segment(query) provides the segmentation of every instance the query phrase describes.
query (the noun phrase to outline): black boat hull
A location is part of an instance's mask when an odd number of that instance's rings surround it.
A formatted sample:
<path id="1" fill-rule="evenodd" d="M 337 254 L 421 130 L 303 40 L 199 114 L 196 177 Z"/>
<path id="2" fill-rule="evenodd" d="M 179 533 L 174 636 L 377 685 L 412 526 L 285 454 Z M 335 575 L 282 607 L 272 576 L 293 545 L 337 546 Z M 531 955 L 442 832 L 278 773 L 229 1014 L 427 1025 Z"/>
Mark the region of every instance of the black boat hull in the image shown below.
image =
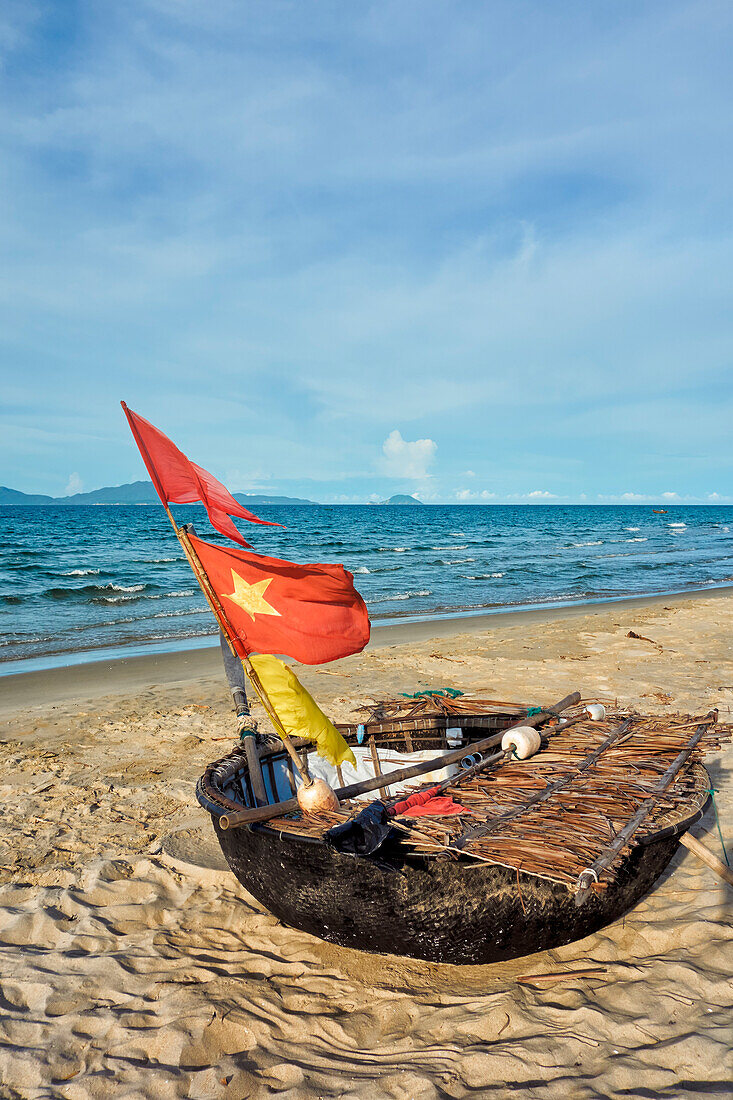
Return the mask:
<path id="1" fill-rule="evenodd" d="M 394 858 L 387 862 L 348 856 L 335 852 L 322 841 L 255 826 L 222 831 L 214 817 L 214 825 L 227 862 L 242 885 L 284 923 L 338 945 L 444 963 L 475 964 L 495 962 L 566 944 L 591 934 L 621 916 L 647 892 L 669 862 L 678 846 L 678 835 L 664 835 L 627 853 L 608 889 L 596 893 L 582 907 L 576 907 L 572 889 L 499 866 L 467 860 Z"/>

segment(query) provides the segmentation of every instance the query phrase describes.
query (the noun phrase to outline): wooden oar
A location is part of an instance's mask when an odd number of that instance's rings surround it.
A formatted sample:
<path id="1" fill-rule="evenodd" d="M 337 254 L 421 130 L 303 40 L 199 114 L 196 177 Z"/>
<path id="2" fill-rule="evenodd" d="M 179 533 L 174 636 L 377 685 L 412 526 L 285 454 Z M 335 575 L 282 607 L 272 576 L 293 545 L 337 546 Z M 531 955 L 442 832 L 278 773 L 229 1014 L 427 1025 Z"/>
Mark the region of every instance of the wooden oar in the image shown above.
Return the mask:
<path id="1" fill-rule="evenodd" d="M 340 801 L 412 779 L 460 761 L 467 753 L 466 746 L 446 753 L 429 761 L 339 788 L 335 793 Z M 299 808 L 297 799 L 293 798 L 267 807 L 256 807 L 224 814 L 218 819 L 221 830 L 263 821 L 293 812 Z M 528 718 L 523 718 L 506 729 L 522 726 L 537 726 L 580 702 L 581 696 L 579 692 L 574 692 L 554 706 Z M 505 729 L 470 746 L 470 752 L 481 753 L 500 743 L 507 730 Z"/>
<path id="2" fill-rule="evenodd" d="M 733 870 L 728 867 L 695 837 L 690 832 L 679 835 L 679 842 L 710 868 L 724 881 L 733 887 Z"/>

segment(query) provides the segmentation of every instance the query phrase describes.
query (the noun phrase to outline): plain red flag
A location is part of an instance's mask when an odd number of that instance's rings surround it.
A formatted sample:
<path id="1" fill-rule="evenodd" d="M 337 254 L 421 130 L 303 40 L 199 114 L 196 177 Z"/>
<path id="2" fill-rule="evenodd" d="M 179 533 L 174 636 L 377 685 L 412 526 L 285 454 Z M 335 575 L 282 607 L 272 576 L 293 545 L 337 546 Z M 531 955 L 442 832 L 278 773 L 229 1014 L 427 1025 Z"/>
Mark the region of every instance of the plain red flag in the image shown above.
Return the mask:
<path id="1" fill-rule="evenodd" d="M 370 623 L 365 603 L 353 584 L 353 575 L 337 564 L 298 564 L 233 548 L 223 548 L 188 533 L 190 541 L 224 610 L 229 627 L 227 631 L 240 655 L 254 652 L 287 655 L 304 664 L 320 664 L 362 651 L 370 638 Z"/>
<path id="2" fill-rule="evenodd" d="M 271 521 L 262 520 L 241 505 L 222 484 L 208 472 L 188 459 L 167 436 L 149 422 L 128 408 L 123 400 L 122 406 L 150 477 L 163 503 L 189 503 L 200 501 L 204 504 L 212 525 L 221 533 L 243 546 L 250 546 L 229 517 L 234 516 L 259 524 L 283 526 Z"/>

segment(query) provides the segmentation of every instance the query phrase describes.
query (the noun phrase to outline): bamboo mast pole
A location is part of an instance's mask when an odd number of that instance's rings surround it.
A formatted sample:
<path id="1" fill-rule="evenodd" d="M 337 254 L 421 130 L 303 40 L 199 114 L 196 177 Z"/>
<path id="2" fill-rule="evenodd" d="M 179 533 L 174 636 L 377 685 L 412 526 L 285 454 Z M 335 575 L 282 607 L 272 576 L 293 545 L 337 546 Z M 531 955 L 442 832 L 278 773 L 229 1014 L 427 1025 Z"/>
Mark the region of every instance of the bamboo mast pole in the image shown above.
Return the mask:
<path id="1" fill-rule="evenodd" d="M 236 635 L 214 590 L 186 530 L 177 527 L 167 508 L 182 547 L 197 580 L 221 628 L 228 640 L 232 650 L 241 661 L 246 672 L 272 723 L 282 740 L 284 745 L 305 785 L 310 786 L 313 781 L 301 761 L 287 733 L 284 728 L 262 683 L 247 654 L 238 651 L 233 642 Z"/>
<path id="2" fill-rule="evenodd" d="M 233 639 L 240 641 L 228 620 L 226 614 L 195 550 L 185 529 L 178 527 L 167 502 L 165 493 L 155 471 L 155 467 L 145 444 L 137 432 L 128 412 L 125 402 L 121 402 L 134 437 L 145 460 L 150 475 L 178 540 L 207 601 L 226 639 L 233 655 L 239 658 L 263 706 L 293 762 L 305 786 L 311 786 L 313 781 L 305 768 L 280 720 L 268 695 L 247 655 L 238 651 Z"/>

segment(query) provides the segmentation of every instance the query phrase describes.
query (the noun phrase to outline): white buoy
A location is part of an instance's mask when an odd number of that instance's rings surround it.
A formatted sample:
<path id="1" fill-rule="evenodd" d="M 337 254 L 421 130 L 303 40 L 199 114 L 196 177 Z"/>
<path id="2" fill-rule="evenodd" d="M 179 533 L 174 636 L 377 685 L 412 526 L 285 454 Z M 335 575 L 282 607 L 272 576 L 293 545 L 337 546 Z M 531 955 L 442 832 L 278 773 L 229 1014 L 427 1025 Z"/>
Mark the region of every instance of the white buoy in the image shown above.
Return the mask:
<path id="1" fill-rule="evenodd" d="M 314 778 L 310 784 L 301 786 L 297 792 L 297 799 L 301 810 L 305 813 L 315 813 L 336 810 L 339 806 L 339 801 L 335 793 L 322 778 Z"/>
<path id="2" fill-rule="evenodd" d="M 513 748 L 516 755 L 519 759 L 526 759 L 532 756 L 539 750 L 541 743 L 541 737 L 537 730 L 528 726 L 521 726 L 509 730 L 503 735 L 501 746 L 504 751 Z"/>
<path id="3" fill-rule="evenodd" d="M 606 716 L 606 708 L 601 704 L 589 704 L 586 709 L 589 717 L 594 721 L 602 721 Z"/>

